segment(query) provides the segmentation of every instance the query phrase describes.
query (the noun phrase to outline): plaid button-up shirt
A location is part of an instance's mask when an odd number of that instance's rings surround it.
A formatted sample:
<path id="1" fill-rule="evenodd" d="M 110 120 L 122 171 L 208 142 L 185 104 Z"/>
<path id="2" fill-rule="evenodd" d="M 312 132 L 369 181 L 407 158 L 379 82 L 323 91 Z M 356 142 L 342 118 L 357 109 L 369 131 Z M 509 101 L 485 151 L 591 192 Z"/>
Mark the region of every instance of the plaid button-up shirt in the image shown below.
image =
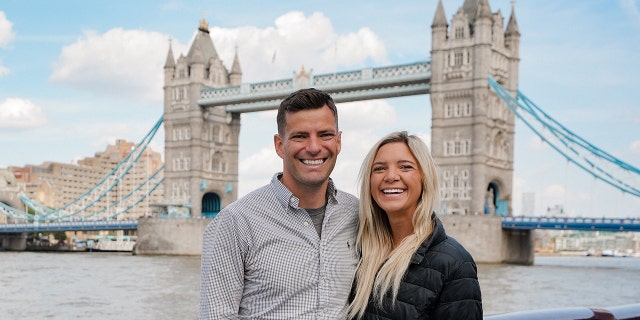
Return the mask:
<path id="1" fill-rule="evenodd" d="M 298 206 L 298 200 L 278 179 L 279 174 L 275 174 L 270 184 L 254 191 L 223 209 L 208 226 L 204 232 L 201 274 L 200 319 L 338 319 L 346 305 L 358 259 L 355 246 L 357 232 L 358 200 L 352 195 L 337 190 L 330 179 L 327 203 L 321 238 L 318 234 L 308 213 Z"/>

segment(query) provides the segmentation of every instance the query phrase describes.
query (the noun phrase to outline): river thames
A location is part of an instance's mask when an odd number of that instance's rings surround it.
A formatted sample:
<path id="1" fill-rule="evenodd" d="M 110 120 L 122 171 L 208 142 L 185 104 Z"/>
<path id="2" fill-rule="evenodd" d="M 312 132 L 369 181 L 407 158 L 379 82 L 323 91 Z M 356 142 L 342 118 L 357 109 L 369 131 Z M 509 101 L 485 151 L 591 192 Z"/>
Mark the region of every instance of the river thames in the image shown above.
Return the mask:
<path id="1" fill-rule="evenodd" d="M 197 319 L 198 313 L 200 256 L 134 256 L 128 253 L 64 253 L 0 252 L 0 293 L 0 319 L 117 319 L 125 317 L 131 319 Z M 536 256 L 534 266 L 526 266 L 499 264 L 482 264 L 478 266 L 485 316 L 501 313 L 528 310 L 570 307 L 605 307 L 640 303 L 640 258 Z"/>

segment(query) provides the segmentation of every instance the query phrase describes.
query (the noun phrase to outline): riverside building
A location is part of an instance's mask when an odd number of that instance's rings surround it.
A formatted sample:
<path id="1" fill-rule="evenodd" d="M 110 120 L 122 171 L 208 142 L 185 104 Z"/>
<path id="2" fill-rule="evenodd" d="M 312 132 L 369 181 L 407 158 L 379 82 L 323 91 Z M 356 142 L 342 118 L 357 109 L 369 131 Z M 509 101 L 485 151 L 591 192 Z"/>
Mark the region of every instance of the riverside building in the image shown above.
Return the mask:
<path id="1" fill-rule="evenodd" d="M 97 185 L 102 179 L 114 170 L 129 154 L 137 144 L 120 139 L 113 145 L 108 145 L 104 151 L 96 152 L 94 156 L 78 160 L 76 164 L 68 163 L 48 162 L 38 165 L 27 165 L 23 167 L 8 167 L 9 171 L 13 172 L 18 184 L 22 184 L 25 195 L 39 203 L 53 209 L 59 208 L 77 199 Z M 90 209 L 97 211 L 106 209 L 123 197 L 131 192 L 145 181 L 163 165 L 161 154 L 152 150 L 148 147 L 123 179 Z M 150 196 L 122 214 L 113 216 L 114 219 L 133 219 L 151 214 L 151 205 L 161 200 L 165 194 L 161 186 L 152 192 Z"/>

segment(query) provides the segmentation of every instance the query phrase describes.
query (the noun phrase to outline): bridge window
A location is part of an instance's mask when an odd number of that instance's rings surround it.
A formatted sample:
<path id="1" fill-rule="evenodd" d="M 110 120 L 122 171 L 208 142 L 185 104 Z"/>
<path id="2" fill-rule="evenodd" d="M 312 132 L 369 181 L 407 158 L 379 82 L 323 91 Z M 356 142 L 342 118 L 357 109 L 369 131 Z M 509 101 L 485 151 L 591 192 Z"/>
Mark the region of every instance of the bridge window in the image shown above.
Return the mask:
<path id="1" fill-rule="evenodd" d="M 216 142 L 220 142 L 221 140 L 221 128 L 218 126 L 214 126 L 212 131 L 212 141 Z"/>
<path id="2" fill-rule="evenodd" d="M 445 105 L 445 118 L 449 118 L 452 117 L 453 112 L 452 111 L 453 108 L 452 107 L 450 104 L 446 104 L 448 105 Z"/>
<path id="3" fill-rule="evenodd" d="M 454 65 L 457 66 L 461 66 L 463 63 L 463 52 L 455 52 L 454 57 Z"/>
<path id="4" fill-rule="evenodd" d="M 457 39 L 464 38 L 464 27 L 457 27 L 455 30 L 455 38 Z"/>
<path id="5" fill-rule="evenodd" d="M 221 171 L 220 170 L 220 160 L 217 158 L 213 158 L 212 161 L 212 171 L 217 172 Z"/>
<path id="6" fill-rule="evenodd" d="M 456 117 L 460 117 L 461 115 L 461 106 L 459 104 L 455 104 L 455 115 Z"/>
<path id="7" fill-rule="evenodd" d="M 190 127 L 186 127 L 182 126 L 184 127 L 179 127 L 175 128 L 172 130 L 173 138 L 174 141 L 189 140 L 191 137 L 191 129 Z"/>

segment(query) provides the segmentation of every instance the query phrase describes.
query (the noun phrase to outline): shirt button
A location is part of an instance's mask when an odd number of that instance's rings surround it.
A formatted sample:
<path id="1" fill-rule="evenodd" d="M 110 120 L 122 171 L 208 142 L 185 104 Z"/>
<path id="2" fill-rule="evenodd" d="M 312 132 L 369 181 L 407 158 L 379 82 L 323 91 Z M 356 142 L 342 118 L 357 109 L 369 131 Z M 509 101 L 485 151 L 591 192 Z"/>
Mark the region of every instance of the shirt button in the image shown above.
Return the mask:
<path id="1" fill-rule="evenodd" d="M 304 226 L 309 226 L 309 223 L 306 221 L 303 222 Z"/>

